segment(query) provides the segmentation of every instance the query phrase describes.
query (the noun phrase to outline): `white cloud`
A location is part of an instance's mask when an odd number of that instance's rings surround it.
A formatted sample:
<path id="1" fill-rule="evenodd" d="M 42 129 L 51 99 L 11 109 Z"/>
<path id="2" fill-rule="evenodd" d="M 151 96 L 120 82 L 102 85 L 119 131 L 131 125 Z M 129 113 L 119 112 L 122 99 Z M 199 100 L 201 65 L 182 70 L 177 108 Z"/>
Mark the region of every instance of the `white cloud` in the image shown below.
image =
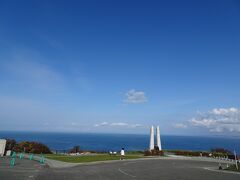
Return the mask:
<path id="1" fill-rule="evenodd" d="M 187 125 L 182 123 L 174 123 L 176 124 L 172 124 L 174 128 L 183 129 L 187 128 Z"/>
<path id="2" fill-rule="evenodd" d="M 130 125 L 132 128 L 143 127 L 143 125 L 139 124 L 134 124 Z"/>
<path id="3" fill-rule="evenodd" d="M 95 124 L 94 123 L 94 127 L 108 126 L 109 127 L 122 127 L 133 128 L 142 127 L 142 125 L 138 124 L 130 124 L 122 122 L 113 122 L 115 123 L 101 122 L 103 123 Z"/>
<path id="4" fill-rule="evenodd" d="M 193 118 L 190 120 L 189 121 L 191 125 L 200 127 L 204 127 L 208 129 L 209 129 L 210 132 L 235 132 L 240 133 L 240 109 L 235 108 L 231 107 L 233 108 L 216 108 L 206 113 L 198 113 L 198 116 Z"/>
<path id="5" fill-rule="evenodd" d="M 197 126 L 204 126 L 210 128 L 212 126 L 216 125 L 217 122 L 215 121 L 217 120 L 204 118 L 199 119 L 193 118 L 191 120 L 192 125 Z"/>
<path id="6" fill-rule="evenodd" d="M 111 123 L 110 126 L 128 126 L 128 124 L 126 123 L 119 122 L 117 123 Z"/>
<path id="7" fill-rule="evenodd" d="M 125 95 L 126 99 L 124 100 L 125 102 L 135 104 L 147 102 L 148 100 L 145 94 L 145 92 L 139 91 L 135 91 L 135 89 L 132 89 L 128 91 Z"/>
<path id="8" fill-rule="evenodd" d="M 109 125 L 108 124 L 108 122 L 103 122 L 99 124 L 95 124 L 94 127 L 105 126 Z"/>

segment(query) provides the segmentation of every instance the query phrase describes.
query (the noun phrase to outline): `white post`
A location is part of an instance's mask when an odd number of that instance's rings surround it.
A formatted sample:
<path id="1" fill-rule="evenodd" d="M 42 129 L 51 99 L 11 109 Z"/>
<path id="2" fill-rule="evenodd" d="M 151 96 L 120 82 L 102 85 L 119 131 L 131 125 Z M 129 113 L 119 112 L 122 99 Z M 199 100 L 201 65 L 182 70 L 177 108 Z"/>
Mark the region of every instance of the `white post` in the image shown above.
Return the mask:
<path id="1" fill-rule="evenodd" d="M 149 149 L 150 151 L 154 149 L 154 128 L 155 127 L 151 126 L 150 131 L 150 142 Z"/>
<path id="2" fill-rule="evenodd" d="M 160 133 L 160 129 L 158 125 L 156 129 L 157 137 L 157 145 L 160 151 L 162 150 L 161 144 Z"/>
<path id="3" fill-rule="evenodd" d="M 236 168 L 238 171 L 238 167 L 237 158 L 236 151 L 234 149 L 234 153 L 235 159 Z"/>

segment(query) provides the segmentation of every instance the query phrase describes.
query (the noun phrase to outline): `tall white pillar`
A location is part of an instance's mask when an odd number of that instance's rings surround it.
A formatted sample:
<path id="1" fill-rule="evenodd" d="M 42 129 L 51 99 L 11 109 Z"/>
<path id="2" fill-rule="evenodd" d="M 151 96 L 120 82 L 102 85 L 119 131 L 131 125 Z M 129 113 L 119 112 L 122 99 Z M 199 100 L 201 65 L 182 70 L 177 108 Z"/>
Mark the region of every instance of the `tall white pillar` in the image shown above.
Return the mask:
<path id="1" fill-rule="evenodd" d="M 149 149 L 150 151 L 154 149 L 154 128 L 155 127 L 151 126 L 150 131 L 150 142 Z"/>
<path id="2" fill-rule="evenodd" d="M 158 125 L 156 129 L 157 137 L 157 145 L 159 148 L 159 150 L 162 150 L 161 144 L 160 133 L 160 129 Z"/>

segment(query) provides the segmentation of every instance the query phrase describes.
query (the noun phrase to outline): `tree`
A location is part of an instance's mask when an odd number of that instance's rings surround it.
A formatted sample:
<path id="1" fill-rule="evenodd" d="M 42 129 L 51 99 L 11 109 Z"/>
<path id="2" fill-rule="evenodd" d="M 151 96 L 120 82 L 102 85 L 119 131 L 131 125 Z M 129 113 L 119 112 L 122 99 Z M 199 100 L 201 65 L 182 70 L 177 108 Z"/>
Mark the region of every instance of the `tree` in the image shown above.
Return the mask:
<path id="1" fill-rule="evenodd" d="M 18 145 L 15 139 L 7 139 L 6 142 L 6 146 L 5 151 L 12 150 L 14 150 Z"/>
<path id="2" fill-rule="evenodd" d="M 41 143 L 37 142 L 22 141 L 22 142 L 17 143 L 16 140 L 12 139 L 7 139 L 6 147 L 6 151 L 9 150 L 11 150 L 17 152 L 22 152 L 31 153 L 42 154 L 40 153 L 46 154 L 50 154 L 52 153 L 49 148 L 45 145 Z"/>

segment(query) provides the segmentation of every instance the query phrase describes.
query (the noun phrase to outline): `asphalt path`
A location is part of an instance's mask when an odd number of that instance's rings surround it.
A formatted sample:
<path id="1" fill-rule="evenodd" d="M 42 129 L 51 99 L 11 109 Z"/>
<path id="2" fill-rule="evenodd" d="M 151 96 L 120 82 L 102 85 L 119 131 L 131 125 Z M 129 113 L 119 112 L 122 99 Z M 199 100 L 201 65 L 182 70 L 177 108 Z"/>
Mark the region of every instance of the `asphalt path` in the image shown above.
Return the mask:
<path id="1" fill-rule="evenodd" d="M 10 158 L 2 158 L 1 156 L 0 161 L 0 180 L 21 180 L 34 179 L 38 175 L 40 171 L 42 171 L 47 168 L 47 166 L 39 165 L 41 164 L 36 161 L 31 161 L 27 159 L 20 159 L 16 158 L 15 165 L 16 166 L 10 166 Z"/>
<path id="2" fill-rule="evenodd" d="M 220 180 L 240 180 L 240 174 L 234 173 L 227 171 L 223 171 L 217 170 L 218 163 L 214 162 L 179 159 L 157 159 L 137 160 L 133 160 L 129 161 L 125 160 L 116 162 L 93 164 L 83 165 L 79 165 L 74 167 L 64 168 L 49 168 L 49 167 L 40 165 L 37 161 L 23 160 L 17 160 L 17 163 L 15 167 L 9 167 L 8 159 L 4 159 L 5 163 L 1 157 L 0 172 L 0 180 L 25 180 L 29 179 L 40 180 L 106 180 L 124 180 L 128 179 L 145 180 L 201 180 L 211 180 L 215 179 Z M 227 164 L 221 164 L 224 166 Z"/>

